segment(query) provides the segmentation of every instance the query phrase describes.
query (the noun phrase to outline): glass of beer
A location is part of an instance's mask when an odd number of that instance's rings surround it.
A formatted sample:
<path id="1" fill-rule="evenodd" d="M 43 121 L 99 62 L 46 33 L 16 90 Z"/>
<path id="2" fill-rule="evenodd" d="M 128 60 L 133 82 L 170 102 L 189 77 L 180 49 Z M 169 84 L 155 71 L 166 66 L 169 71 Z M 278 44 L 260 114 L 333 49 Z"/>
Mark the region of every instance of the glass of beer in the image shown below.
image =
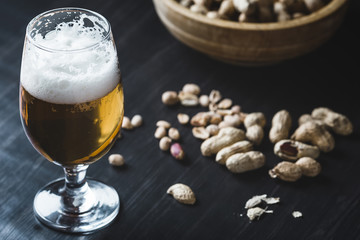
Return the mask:
<path id="1" fill-rule="evenodd" d="M 48 11 L 36 16 L 27 26 L 22 59 L 20 82 L 20 108 L 22 124 L 28 138 L 35 149 L 44 157 L 64 169 L 65 177 L 51 182 L 45 186 L 36 194 L 33 207 L 36 216 L 41 222 L 50 227 L 61 231 L 79 233 L 88 233 L 104 227 L 114 220 L 119 211 L 120 201 L 117 192 L 111 187 L 99 181 L 91 179 L 86 179 L 86 171 L 89 165 L 99 159 L 107 153 L 117 138 L 123 117 L 123 91 L 116 49 L 109 22 L 101 15 L 90 10 L 75 8 L 62 8 Z"/>

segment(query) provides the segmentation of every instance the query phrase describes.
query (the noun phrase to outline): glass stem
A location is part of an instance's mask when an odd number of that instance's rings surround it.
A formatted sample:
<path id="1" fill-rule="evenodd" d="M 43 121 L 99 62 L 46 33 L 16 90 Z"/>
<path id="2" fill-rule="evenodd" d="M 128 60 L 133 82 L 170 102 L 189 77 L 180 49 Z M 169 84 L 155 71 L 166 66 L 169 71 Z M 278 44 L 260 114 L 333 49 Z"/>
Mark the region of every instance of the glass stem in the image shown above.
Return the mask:
<path id="1" fill-rule="evenodd" d="M 93 193 L 89 187 L 86 178 L 86 172 L 89 165 L 78 165 L 76 166 L 68 167 L 64 167 L 65 177 L 65 185 L 62 191 L 61 196 L 62 194 L 61 200 L 62 210 L 64 213 L 75 214 L 79 214 L 87 212 L 95 205 L 96 200 Z"/>

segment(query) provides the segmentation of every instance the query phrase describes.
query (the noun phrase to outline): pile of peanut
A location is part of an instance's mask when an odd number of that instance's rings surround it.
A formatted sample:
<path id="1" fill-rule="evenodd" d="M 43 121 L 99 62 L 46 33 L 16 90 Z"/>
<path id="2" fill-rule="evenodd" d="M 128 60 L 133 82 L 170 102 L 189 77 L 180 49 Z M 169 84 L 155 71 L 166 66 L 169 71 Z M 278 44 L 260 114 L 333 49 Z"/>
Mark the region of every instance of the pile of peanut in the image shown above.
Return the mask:
<path id="1" fill-rule="evenodd" d="M 202 94 L 199 86 L 193 83 L 189 83 L 184 85 L 181 91 L 167 91 L 162 94 L 162 102 L 167 106 L 179 104 L 188 107 L 202 106 L 208 110 L 199 112 L 190 118 L 187 114 L 179 113 L 177 117 L 180 124 L 186 124 L 190 123 L 194 137 L 203 140 L 201 147 L 201 152 L 204 157 L 216 156 L 215 159 L 218 163 L 226 166 L 232 173 L 240 173 L 261 168 L 265 163 L 265 155 L 258 151 L 253 151 L 253 146 L 258 145 L 262 142 L 264 135 L 263 127 L 265 126 L 266 120 L 264 114 L 260 112 L 248 113 L 242 113 L 240 105 L 234 105 L 231 99 L 222 97 L 221 93 L 217 90 L 212 90 L 209 95 Z M 172 140 L 166 135 L 167 127 L 170 133 L 170 123 L 160 119 L 157 124 L 157 128 L 154 134 L 156 138 L 160 139 L 159 145 L 161 150 L 168 150 Z M 171 150 L 171 154 L 177 159 L 179 158 Z M 163 147 L 162 142 L 166 142 L 166 147 Z M 243 124 L 246 130 L 240 129 Z M 167 126 L 158 123 L 162 123 L 166 122 Z M 177 143 L 182 152 L 184 156 L 181 146 Z"/>
<path id="2" fill-rule="evenodd" d="M 321 170 L 321 166 L 319 162 L 315 160 L 319 157 L 320 152 L 328 152 L 332 151 L 335 145 L 335 141 L 332 132 L 343 136 L 351 134 L 353 130 L 353 125 L 347 117 L 328 108 L 322 107 L 314 109 L 311 114 L 305 114 L 301 116 L 298 121 L 299 126 L 292 135 L 290 140 L 288 139 L 292 121 L 289 112 L 285 110 L 281 110 L 275 114 L 272 120 L 272 127 L 269 134 L 270 142 L 275 143 L 274 150 L 275 154 L 286 161 L 281 162 L 268 172 L 272 178 L 278 178 L 285 181 L 295 182 L 303 176 L 313 177 L 318 175 Z"/>
<path id="3" fill-rule="evenodd" d="M 221 19 L 242 22 L 253 22 L 257 23 L 266 22 L 282 22 L 298 18 L 316 11 L 328 4 L 332 0 L 177 0 L 181 5 L 188 8 L 193 12 L 204 15 L 211 19 Z"/>
<path id="4" fill-rule="evenodd" d="M 130 119 L 129 117 L 125 116 L 123 118 L 122 125 L 122 129 L 128 130 L 132 130 L 139 127 L 143 124 L 143 119 L 141 115 L 137 114 Z M 108 160 L 111 165 L 116 167 L 120 167 L 124 165 L 125 164 L 125 160 L 123 156 L 124 155 L 118 154 L 120 153 L 117 153 L 109 155 Z M 122 138 L 121 130 L 120 132 L 119 130 L 118 137 L 119 139 Z"/>

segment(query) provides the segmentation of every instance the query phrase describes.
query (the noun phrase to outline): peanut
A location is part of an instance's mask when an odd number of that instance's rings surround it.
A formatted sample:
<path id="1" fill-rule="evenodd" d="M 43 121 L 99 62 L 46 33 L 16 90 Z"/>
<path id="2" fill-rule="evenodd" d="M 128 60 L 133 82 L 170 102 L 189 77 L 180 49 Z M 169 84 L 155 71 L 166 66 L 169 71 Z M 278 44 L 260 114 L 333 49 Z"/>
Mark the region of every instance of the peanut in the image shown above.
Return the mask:
<path id="1" fill-rule="evenodd" d="M 179 113 L 177 116 L 177 118 L 180 124 L 184 125 L 188 123 L 190 119 L 189 115 L 183 113 Z"/>
<path id="2" fill-rule="evenodd" d="M 184 184 L 178 183 L 177 183 L 168 188 L 167 193 L 168 194 L 172 195 L 178 202 L 185 204 L 189 204 L 193 205 L 196 201 L 196 198 L 194 193 L 190 187 Z"/>
<path id="3" fill-rule="evenodd" d="M 310 177 L 314 177 L 318 175 L 321 171 L 321 166 L 319 162 L 318 162 L 314 159 L 310 157 L 303 157 L 298 160 L 297 160 L 295 164 L 299 166 L 301 169 L 303 175 Z"/>
<path id="4" fill-rule="evenodd" d="M 228 98 L 224 98 L 226 99 L 221 100 L 218 105 L 218 108 L 223 109 L 227 109 L 231 107 L 232 105 L 232 100 Z"/>
<path id="5" fill-rule="evenodd" d="M 292 18 L 295 19 L 300 18 L 304 16 L 305 16 L 305 14 L 300 12 L 296 12 L 292 14 Z"/>
<path id="6" fill-rule="evenodd" d="M 164 120 L 159 120 L 158 122 L 157 120 L 156 126 L 159 127 L 165 127 L 163 128 L 167 129 L 171 127 L 171 124 L 168 122 Z"/>
<path id="7" fill-rule="evenodd" d="M 234 13 L 235 13 L 235 9 L 232 0 L 224 0 L 220 5 L 218 12 L 221 18 L 226 19 L 231 18 Z"/>
<path id="8" fill-rule="evenodd" d="M 204 5 L 202 5 L 195 4 L 191 6 L 190 9 L 192 12 L 201 14 L 205 14 L 209 11 L 208 10 Z"/>
<path id="9" fill-rule="evenodd" d="M 212 0 L 193 0 L 194 3 L 198 5 L 202 5 L 208 8 L 211 6 Z"/>
<path id="10" fill-rule="evenodd" d="M 329 152 L 330 151 L 334 148 L 335 142 L 335 141 L 332 135 L 323 127 L 319 125 L 312 121 L 309 121 L 299 126 L 291 137 L 291 139 L 302 142 L 309 142 L 314 145 L 318 147 L 321 151 L 325 152 Z"/>
<path id="11" fill-rule="evenodd" d="M 218 126 L 220 129 L 228 127 L 236 127 L 234 126 L 230 123 L 229 122 L 221 121 L 218 125 Z"/>
<path id="12" fill-rule="evenodd" d="M 220 92 L 221 91 L 216 90 L 212 90 L 209 95 L 209 101 L 212 103 L 216 103 L 221 100 L 222 96 Z"/>
<path id="13" fill-rule="evenodd" d="M 310 12 L 314 12 L 318 10 L 324 6 L 324 2 L 323 4 L 322 0 L 303 0 L 307 8 Z"/>
<path id="14" fill-rule="evenodd" d="M 296 181 L 301 178 L 302 174 L 301 168 L 297 165 L 294 163 L 283 161 L 276 165 L 273 169 L 269 170 L 269 173 L 270 177 L 274 178 L 278 178 L 282 180 L 292 182 Z"/>
<path id="15" fill-rule="evenodd" d="M 221 115 L 217 113 L 209 112 L 210 120 L 209 118 L 209 123 L 212 124 L 218 124 L 222 121 L 222 117 Z"/>
<path id="16" fill-rule="evenodd" d="M 207 126 L 206 129 L 210 135 L 211 136 L 217 135 L 220 129 L 217 125 L 213 124 L 211 124 Z"/>
<path id="17" fill-rule="evenodd" d="M 240 173 L 257 169 L 265 165 L 265 157 L 261 152 L 255 151 L 249 151 L 251 152 L 241 153 L 237 153 L 229 157 L 226 161 L 226 166 L 231 172 L 236 173 Z"/>
<path id="18" fill-rule="evenodd" d="M 237 114 L 233 114 L 235 115 L 228 115 L 224 116 L 224 122 L 226 122 L 230 124 L 231 126 L 235 127 L 239 127 L 241 125 L 242 121 L 239 115 Z"/>
<path id="19" fill-rule="evenodd" d="M 178 129 L 172 127 L 172 129 L 171 127 L 168 131 L 168 136 L 173 140 L 179 140 L 180 138 L 180 133 L 179 133 Z"/>
<path id="20" fill-rule="evenodd" d="M 178 103 L 179 101 L 179 99 L 177 93 L 174 91 L 167 91 L 162 94 L 162 102 L 166 105 L 174 105 Z"/>
<path id="21" fill-rule="evenodd" d="M 158 139 L 160 139 L 164 137 L 167 133 L 166 129 L 163 127 L 161 126 L 157 128 L 154 134 L 154 137 Z"/>
<path id="22" fill-rule="evenodd" d="M 245 141 L 240 141 L 233 144 L 220 150 L 216 155 L 216 162 L 223 165 L 227 162 L 226 161 L 230 156 L 235 154 L 236 153 L 242 153 L 247 152 L 252 150 L 253 145 L 249 141 L 243 140 Z"/>
<path id="23" fill-rule="evenodd" d="M 262 127 L 259 125 L 253 125 L 249 127 L 248 127 L 246 132 L 246 136 L 248 140 L 252 141 L 255 145 L 260 145 L 264 136 L 264 132 Z"/>
<path id="24" fill-rule="evenodd" d="M 215 102 L 211 102 L 210 100 L 209 106 L 208 106 L 210 111 L 215 112 L 218 108 L 217 104 Z"/>
<path id="25" fill-rule="evenodd" d="M 209 101 L 210 103 L 209 98 L 209 96 L 205 95 L 201 95 L 199 98 L 199 102 L 202 107 L 208 107 L 209 105 Z M 211 13 L 210 11 L 209 13 Z"/>
<path id="26" fill-rule="evenodd" d="M 343 135 L 347 135 L 351 134 L 353 130 L 353 126 L 351 122 L 345 115 L 335 112 L 328 108 L 322 107 L 313 110 L 311 115 L 314 119 L 319 120 L 324 122 L 324 124 L 334 131 L 337 134 Z"/>
<path id="27" fill-rule="evenodd" d="M 180 94 L 179 92 L 178 96 L 180 100 L 181 105 L 188 107 L 190 107 L 197 106 L 199 102 L 197 95 L 194 94 L 189 92 L 180 91 Z"/>
<path id="28" fill-rule="evenodd" d="M 233 114 L 239 114 L 241 111 L 241 107 L 238 105 L 234 105 L 234 107 L 233 105 L 231 109 L 232 113 Z"/>
<path id="29" fill-rule="evenodd" d="M 315 119 L 309 114 L 304 114 L 300 116 L 298 120 L 298 124 L 301 125 L 305 123 L 305 122 L 312 121 L 319 125 L 324 127 L 326 126 L 324 122 L 320 120 Z"/>
<path id="30" fill-rule="evenodd" d="M 210 137 L 210 133 L 203 127 L 194 127 L 192 130 L 193 136 L 199 139 L 205 140 L 206 139 Z"/>
<path id="31" fill-rule="evenodd" d="M 275 114 L 272 120 L 272 126 L 269 133 L 269 138 L 272 143 L 275 143 L 283 139 L 284 139 L 288 138 L 290 129 L 291 128 L 292 120 L 290 115 L 288 111 L 284 110 L 281 110 Z"/>
<path id="32" fill-rule="evenodd" d="M 319 156 L 320 152 L 318 147 L 310 145 L 300 142 L 288 139 L 284 139 L 276 143 L 274 147 L 274 153 L 281 158 L 286 160 L 290 160 L 294 161 L 300 158 L 305 157 L 317 158 Z"/>
<path id="33" fill-rule="evenodd" d="M 165 136 L 161 138 L 159 142 L 159 148 L 163 151 L 168 151 L 170 148 L 172 140 L 167 136 Z"/>
<path id="34" fill-rule="evenodd" d="M 245 139 L 245 135 L 243 130 L 232 127 L 228 127 L 221 129 L 217 135 L 209 138 L 210 139 L 205 140 L 201 145 L 201 151 L 204 156 L 210 156 L 213 154 L 215 154 L 223 148 L 232 144 L 238 141 L 244 140 Z"/>
<path id="35" fill-rule="evenodd" d="M 247 128 L 253 125 L 261 125 L 259 126 L 264 127 L 266 123 L 266 119 L 263 113 L 259 112 L 255 112 L 253 113 L 247 114 L 244 120 L 244 126 Z"/>
<path id="36" fill-rule="evenodd" d="M 290 20 L 291 20 L 291 15 L 285 11 L 282 11 L 278 13 L 277 17 L 277 21 L 280 22 L 284 22 Z"/>
<path id="37" fill-rule="evenodd" d="M 178 143 L 173 143 L 170 148 L 170 152 L 173 157 L 178 160 L 182 160 L 184 158 L 185 154 L 180 144 Z"/>
<path id="38" fill-rule="evenodd" d="M 211 11 L 207 12 L 206 16 L 211 19 L 219 19 L 220 17 L 219 13 L 216 11 Z"/>
<path id="39" fill-rule="evenodd" d="M 216 109 L 216 114 L 218 114 L 222 116 L 233 115 L 233 114 L 232 110 L 228 109 Z"/>
<path id="40" fill-rule="evenodd" d="M 193 1 L 191 0 L 180 0 L 180 4 L 183 6 L 188 8 L 192 5 Z"/>
<path id="41" fill-rule="evenodd" d="M 133 128 L 133 127 L 130 120 L 127 116 L 124 116 L 123 119 L 122 124 L 122 128 L 128 130 L 134 129 Z"/>
<path id="42" fill-rule="evenodd" d="M 176 0 L 182 5 L 197 13 L 205 15 L 211 19 L 219 19 L 219 18 L 232 21 L 238 20 L 240 22 L 270 22 L 279 21 L 279 22 L 291 20 L 311 13 L 317 11 L 331 1 L 329 0 Z"/>
<path id="43" fill-rule="evenodd" d="M 136 128 L 136 127 L 140 127 L 142 125 L 143 121 L 142 116 L 137 114 L 138 115 L 134 115 L 131 120 L 131 122 L 132 126 Z"/>
<path id="44" fill-rule="evenodd" d="M 245 128 L 247 129 L 246 136 L 250 141 L 254 142 L 254 144 L 259 145 L 261 142 L 264 136 L 263 128 L 266 124 L 266 120 L 264 114 L 260 112 L 255 112 L 246 115 L 244 121 Z M 238 118 L 241 119 L 241 117 Z"/>
<path id="45" fill-rule="evenodd" d="M 111 154 L 108 158 L 109 163 L 114 166 L 121 166 L 125 164 L 124 157 L 120 154 Z"/>
<path id="46" fill-rule="evenodd" d="M 186 93 L 190 93 L 194 95 L 199 95 L 201 90 L 200 91 L 200 87 L 196 84 L 192 83 L 188 83 L 183 86 L 182 91 Z M 204 5 L 205 6 L 204 4 L 200 4 L 200 5 Z M 196 1 L 195 4 L 197 4 Z"/>
<path id="47" fill-rule="evenodd" d="M 196 127 L 205 126 L 207 125 L 209 121 L 211 116 L 210 115 L 208 112 L 199 112 L 191 118 L 190 123 L 193 126 L 198 126 Z"/>

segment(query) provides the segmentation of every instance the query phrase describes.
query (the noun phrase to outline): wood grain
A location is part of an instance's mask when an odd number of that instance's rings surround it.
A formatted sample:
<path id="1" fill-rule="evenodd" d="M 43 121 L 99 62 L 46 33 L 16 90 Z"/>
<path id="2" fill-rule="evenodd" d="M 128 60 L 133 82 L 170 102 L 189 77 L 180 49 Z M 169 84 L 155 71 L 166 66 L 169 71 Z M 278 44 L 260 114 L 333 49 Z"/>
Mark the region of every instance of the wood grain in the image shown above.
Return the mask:
<path id="1" fill-rule="evenodd" d="M 360 99 L 355 83 L 358 79 L 358 52 L 354 50 L 358 43 L 357 33 L 352 26 L 357 22 L 360 5 L 356 0 L 352 2 L 344 22 L 336 33 L 327 43 L 308 55 L 267 67 L 253 68 L 237 67 L 214 60 L 185 46 L 172 37 L 159 20 L 151 1 L 118 1 L 72 0 L 54 1 L 36 0 L 29 2 L 18 0 L 4 0 L 0 9 L 0 137 L 0 239 L 72 240 L 77 239 L 287 239 L 360 239 L 359 174 L 360 113 L 357 106 Z M 32 209 L 33 199 L 37 191 L 50 181 L 63 175 L 62 169 L 46 160 L 36 152 L 27 139 L 21 127 L 18 106 L 18 92 L 22 47 L 26 24 L 36 15 L 45 10 L 66 6 L 77 6 L 97 11 L 105 16 L 111 23 L 123 76 L 126 115 L 142 114 L 145 125 L 133 131 L 123 131 L 124 138 L 119 140 L 105 157 L 89 167 L 88 175 L 113 186 L 119 193 L 121 200 L 120 214 L 111 226 L 90 235 L 70 235 L 51 230 L 36 221 Z M 200 84 L 203 93 L 208 94 L 213 89 L 218 89 L 226 97 L 241 105 L 245 112 L 262 111 L 268 119 L 264 143 L 257 148 L 265 154 L 267 162 L 265 167 L 256 171 L 243 174 L 233 174 L 210 158 L 201 157 L 200 142 L 192 136 L 190 127 L 176 123 L 176 113 L 183 112 L 192 115 L 202 108 L 165 107 L 161 102 L 161 93 L 167 90 L 180 90 L 183 85 L 189 82 Z M 268 139 L 271 116 L 282 108 L 288 109 L 294 119 L 318 106 L 326 106 L 347 115 L 355 124 L 355 132 L 349 137 L 335 136 L 336 143 L 334 151 L 320 156 L 323 172 L 315 179 L 305 178 L 295 183 L 287 183 L 271 179 L 266 172 L 280 160 L 272 153 L 272 145 Z M 156 121 L 162 119 L 170 121 L 181 131 L 183 147 L 188 157 L 181 163 L 158 149 L 158 141 L 153 136 Z M 245 215 L 244 204 L 252 195 L 265 194 L 281 198 L 281 204 L 272 206 L 275 214 L 268 214 L 258 221 L 250 223 Z M 183 206 L 166 194 L 167 188 L 178 181 L 190 186 L 196 194 L 197 202 L 194 206 Z M 107 156 L 112 153 L 121 153 L 126 159 L 126 168 L 114 168 L 107 163 Z M 300 210 L 305 217 L 296 220 L 290 215 L 293 210 Z"/>

